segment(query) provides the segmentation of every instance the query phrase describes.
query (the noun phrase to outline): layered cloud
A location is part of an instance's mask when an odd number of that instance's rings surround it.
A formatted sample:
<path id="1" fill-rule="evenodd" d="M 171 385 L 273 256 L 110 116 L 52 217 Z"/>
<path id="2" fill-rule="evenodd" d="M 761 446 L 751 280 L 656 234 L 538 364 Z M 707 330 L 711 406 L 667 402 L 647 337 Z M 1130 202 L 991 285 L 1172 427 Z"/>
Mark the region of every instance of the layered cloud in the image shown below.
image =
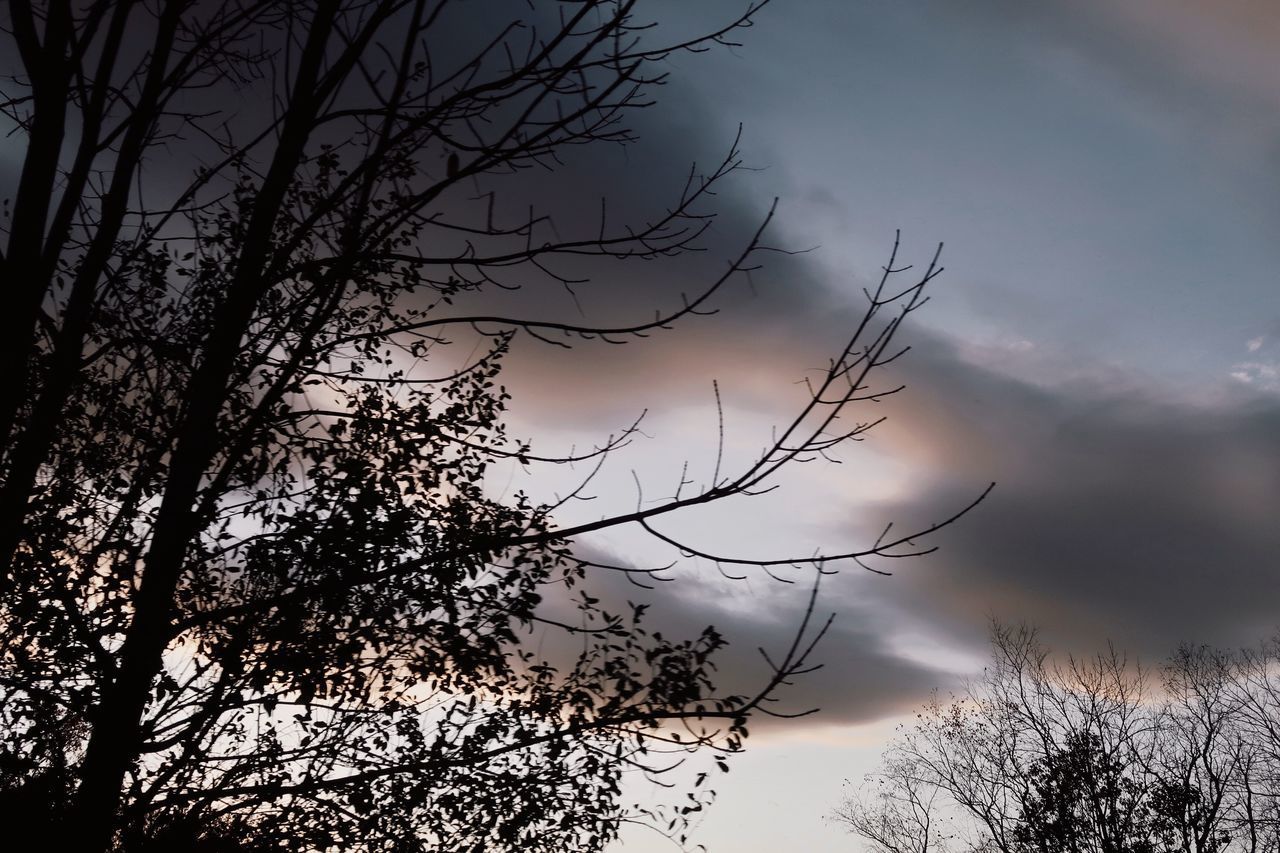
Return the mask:
<path id="1" fill-rule="evenodd" d="M 829 726 L 865 722 L 903 712 L 923 701 L 932 690 L 956 684 L 956 673 L 902 653 L 894 647 L 895 627 L 893 613 L 856 597 L 856 585 L 837 577 L 823 578 L 817 605 L 804 624 L 814 576 L 808 572 L 796 586 L 786 587 L 758 576 L 748 581 L 729 581 L 710 575 L 685 572 L 650 589 L 634 585 L 621 573 L 595 569 L 587 587 L 615 612 L 629 612 L 626 602 L 649 605 L 646 628 L 676 639 L 697 637 L 705 627 L 713 627 L 730 642 L 716 659 L 715 683 L 720 694 L 755 695 L 772 676 L 769 660 L 781 661 L 798 638 L 811 642 L 835 614 L 808 665 L 821 667 L 795 678 L 775 694 L 765 708 L 780 715 L 808 714 L 805 725 Z M 576 618 L 569 593 L 553 593 L 543 609 L 544 616 L 573 624 Z M 578 554 L 612 565 L 632 566 L 625 557 L 597 548 L 588 542 L 578 545 Z M 772 730 L 775 718 L 758 714 L 754 727 Z M 556 642 L 554 629 L 539 644 L 545 653 Z M 565 645 L 566 662 L 574 651 Z"/>
<path id="2" fill-rule="evenodd" d="M 887 521 L 919 527 L 948 516 L 994 479 L 998 488 L 984 504 L 936 538 L 940 553 L 895 565 L 892 578 L 873 577 L 850 567 L 826 584 L 821 608 L 840 613 L 817 658 L 827 666 L 788 695 L 790 708 L 822 707 L 817 724 L 860 722 L 899 712 L 954 682 L 957 649 L 980 657 L 989 619 L 1036 622 L 1061 649 L 1087 653 L 1108 639 L 1156 661 L 1181 642 L 1250 643 L 1274 629 L 1280 575 L 1280 397 L 1223 381 L 1194 388 L 1177 387 L 1112 365 L 1039 353 L 1033 342 L 1019 339 L 1003 347 L 976 347 L 915 326 L 906 335 L 913 349 L 887 379 L 906 381 L 908 389 L 882 406 L 890 420 L 872 436 L 874 458 L 893 459 L 897 473 L 880 498 L 850 491 L 840 500 L 840 483 L 865 476 L 856 458 L 824 475 L 810 491 L 791 492 L 783 513 L 811 528 L 822 519 L 816 538 L 831 545 L 868 540 Z M 797 296 L 793 312 L 780 303 L 753 311 L 749 302 L 695 331 L 677 329 L 666 339 L 608 351 L 618 361 L 578 355 L 573 380 L 526 396 L 520 417 L 565 429 L 591 425 L 590 417 L 563 423 L 566 412 L 597 411 L 604 397 L 670 410 L 709 402 L 681 380 L 690 373 L 718 375 L 723 387 L 742 390 L 729 414 L 751 422 L 754 408 L 785 398 L 789 389 L 857 319 L 856 303 L 844 304 L 831 290 L 818 287 Z M 687 635 L 714 623 L 733 641 L 724 678 L 733 687 L 759 681 L 765 672 L 751 650 L 785 648 L 803 609 L 797 595 L 756 574 L 746 592 L 729 590 L 730 582 L 686 578 L 659 589 L 654 615 L 665 630 Z M 706 437 L 660 435 L 648 453 L 706 454 Z M 751 553 L 751 537 L 736 539 L 731 522 L 713 522 L 697 534 Z M 601 581 L 614 599 L 646 595 L 617 579 Z M 521 370 L 536 370 L 540 359 L 531 353 Z M 796 280 L 815 282 L 813 269 Z"/>
<path id="3" fill-rule="evenodd" d="M 865 721 L 903 710 L 954 679 L 957 648 L 980 657 L 989 618 L 1035 621 L 1066 650 L 1089 651 L 1108 638 L 1157 660 L 1181 642 L 1248 643 L 1274 628 L 1271 603 L 1280 591 L 1280 530 L 1272 509 L 1280 504 L 1280 400 L 1258 381 L 1248 388 L 1224 375 L 1181 387 L 1085 349 L 1068 353 L 1017 335 L 984 346 L 916 326 L 907 333 L 913 349 L 890 379 L 910 386 L 881 409 L 891 420 L 872 436 L 872 463 L 892 460 L 896 473 L 879 496 L 839 485 L 865 477 L 857 457 L 791 498 L 785 511 L 823 543 L 865 542 L 886 522 L 929 524 L 969 502 L 989 480 L 999 484 L 987 503 L 937 538 L 941 553 L 897 566 L 891 579 L 849 571 L 826 586 L 825 606 L 841 613 L 819 656 L 828 667 L 794 692 L 795 707 L 821 706 L 825 722 Z M 766 269 L 721 295 L 719 317 L 693 317 L 671 331 L 617 348 L 597 343 L 566 351 L 527 341 L 519 344 L 508 375 L 516 395 L 516 417 L 527 429 L 591 437 L 648 407 L 659 420 L 691 407 L 703 413 L 709 428 L 700 436 L 667 429 L 640 451 L 642 472 L 713 453 L 710 379 L 719 379 L 731 418 L 754 427 L 781 416 L 805 372 L 819 367 L 859 319 L 859 290 L 877 271 L 874 258 L 844 277 L 833 277 L 820 256 L 774 257 Z M 653 613 L 673 631 L 692 634 L 708 623 L 724 628 L 737 648 L 726 660 L 726 681 L 745 684 L 762 673 L 752 649 L 785 646 L 799 611 L 794 600 L 759 577 L 747 600 L 718 583 L 686 579 L 663 589 Z M 731 184 L 719 198 L 725 217 L 690 266 L 637 265 L 603 277 L 598 289 L 582 297 L 587 316 L 615 317 L 692 290 L 739 245 L 760 212 Z M 570 177 L 584 187 L 602 186 L 606 173 L 621 214 L 661 204 L 654 176 L 705 144 L 670 131 L 660 116 L 641 116 L 641 134 L 668 142 L 648 148 L 642 168 L 608 172 L 606 158 Z M 733 524 L 719 520 L 700 532 L 714 540 L 734 542 Z M 635 597 L 635 589 L 604 581 L 606 594 Z M 1260 365 L 1269 348 L 1265 339 L 1247 355 Z M 909 260 L 920 261 L 926 247 L 908 244 Z M 1040 328 L 1025 315 L 1021 324 L 1034 338 Z M 748 537 L 742 547 L 771 547 Z"/>
<path id="4" fill-rule="evenodd" d="M 1280 528 L 1274 510 L 1280 503 L 1280 396 L 1222 391 L 1215 399 L 1104 371 L 1093 379 L 1038 386 L 959 358 L 955 347 L 936 341 L 920 348 L 920 381 L 885 440 L 948 472 L 912 501 L 899 501 L 889 512 L 908 516 L 953 505 L 976 474 L 985 471 L 1000 483 L 987 506 L 940 536 L 943 557 L 906 575 L 885 596 L 903 611 L 938 625 L 942 634 L 973 636 L 985 617 L 1037 622 L 1075 649 L 1094 647 L 1105 638 L 1159 658 L 1180 642 L 1247 643 L 1278 627 L 1273 603 L 1280 590 Z"/>
<path id="5" fill-rule="evenodd" d="M 848 523 L 827 525 L 824 538 L 833 544 L 866 538 L 887 520 L 917 527 L 946 516 L 969 501 L 987 478 L 999 483 L 989 500 L 936 538 L 940 553 L 894 565 L 893 577 L 873 577 L 849 567 L 826 583 L 819 609 L 840 614 L 817 656 L 827 666 L 788 696 L 791 708 L 822 707 L 816 724 L 864 721 L 899 712 L 955 682 L 955 652 L 968 649 L 979 659 L 989 619 L 1036 623 L 1063 650 L 1088 654 L 1108 640 L 1157 662 L 1182 643 L 1250 644 L 1278 627 L 1274 607 L 1280 589 L 1280 396 L 1233 393 L 1229 387 L 1212 403 L 1101 370 L 1093 379 L 1040 384 L 967 359 L 954 343 L 918 332 L 905 373 L 910 389 L 888 406 L 891 419 L 875 437 L 881 450 L 906 465 L 909 488 L 882 502 L 849 500 L 841 511 L 823 513 L 814 494 L 793 494 L 789 506 L 796 517 L 844 515 Z M 803 608 L 799 595 L 756 574 L 743 590 L 728 589 L 731 582 L 683 578 L 658 590 L 654 614 L 663 629 L 687 635 L 714 623 L 735 643 L 727 662 L 726 683 L 737 688 L 765 674 L 750 650 L 786 648 Z M 603 581 L 605 593 L 616 599 L 648 596 L 619 578 Z"/>
<path id="6" fill-rule="evenodd" d="M 791 692 L 790 710 L 821 706 L 820 723 L 860 722 L 899 712 L 953 681 L 966 653 L 980 658 L 989 618 L 1038 622 L 1059 647 L 1086 652 L 1108 639 L 1158 660 L 1180 642 L 1246 643 L 1275 628 L 1272 603 L 1280 592 L 1280 401 L 1275 392 L 1270 325 L 1251 326 L 1235 338 L 1251 342 L 1239 353 L 1221 352 L 1212 370 L 1188 385 L 1134 365 L 1180 348 L 1132 320 L 1150 313 L 1154 282 L 1125 294 L 1119 324 L 1101 305 L 1102 279 L 1081 289 L 1094 310 L 1062 309 L 1061 281 L 1107 273 L 1105 261 L 1132 249 L 1130 232 L 1081 236 L 1070 229 L 1092 219 L 1105 192 L 1052 197 L 1053 209 L 1080 207 L 1076 219 L 1046 216 L 1063 246 L 1092 248 L 1100 257 L 1057 257 L 1075 264 L 1028 283 L 970 272 L 1001 330 L 984 344 L 915 326 L 910 331 L 911 353 L 894 375 L 910 387 L 882 409 L 891 420 L 873 436 L 870 478 L 857 457 L 790 494 L 776 527 L 822 543 L 866 542 L 885 522 L 928 524 L 967 504 L 991 479 L 999 485 L 983 506 L 937 537 L 939 554 L 898 565 L 889 579 L 849 570 L 825 584 L 823 606 L 841 612 L 818 655 L 827 667 Z M 513 388 L 516 431 L 587 443 L 649 408 L 661 428 L 628 459 L 648 478 L 687 459 L 701 465 L 715 452 L 711 379 L 719 380 L 730 422 L 763 437 L 797 395 L 797 381 L 822 364 L 859 319 L 858 289 L 874 278 L 880 258 L 863 258 L 848 275 L 835 276 L 820 256 L 771 256 L 769 267 L 719 294 L 716 317 L 689 317 L 675 329 L 618 347 L 595 342 L 566 351 L 527 339 L 518 341 L 504 379 Z M 988 3 L 1024 50 L 1050 48 L 1064 75 L 1127 84 L 1101 96 L 1113 112 L 1156 101 L 1162 116 L 1193 105 L 1198 116 L 1221 116 L 1264 140 L 1271 131 L 1243 120 L 1266 96 L 1267 60 L 1251 48 L 1234 57 L 1232 44 L 1253 44 L 1255 27 L 1231 12 L 1175 3 L 1155 32 L 1138 25 L 1158 14 L 1151 6 L 1135 12 Z M 581 149 L 563 171 L 526 173 L 508 182 L 511 198 L 554 213 L 560 234 L 595 232 L 605 196 L 608 222 L 644 223 L 671 205 L 690 163 L 713 164 L 730 142 L 708 98 L 687 87 L 664 91 L 662 109 L 633 114 L 639 147 Z M 764 213 L 748 179 L 725 184 L 715 203 L 722 216 L 699 242 L 705 252 L 672 261 L 559 267 L 566 276 L 591 275 L 592 282 L 568 287 L 551 280 L 465 308 L 605 324 L 646 319 L 704 287 L 742 247 Z M 734 642 L 722 676 L 731 689 L 756 684 L 766 671 L 753 649 L 786 647 L 803 607 L 799 595 L 760 576 L 738 586 L 692 573 L 658 591 L 652 614 L 664 631 L 688 636 L 713 623 Z M 772 526 L 719 517 L 695 532 L 756 554 L 770 548 L 793 554 L 788 542 L 768 540 Z M 830 188 L 809 192 L 778 230 L 803 249 L 807 217 L 848 213 L 836 174 Z M 1042 184 L 1047 176 L 1028 171 L 1035 151 L 1001 163 L 1000 182 Z M 606 573 L 592 582 L 614 603 L 649 595 Z M 1097 166 L 1083 150 L 1077 168 L 1042 186 L 1067 191 Z M 1193 228 L 1198 219 L 1151 221 L 1147 243 Z M 679 428 L 684 411 L 701 411 L 707 429 L 697 436 Z M 616 552 L 610 560 L 643 562 L 651 554 L 600 544 Z M 1231 62 L 1197 78 L 1195 64 L 1226 56 Z M 856 236 L 861 245 L 889 242 L 888 230 Z M 927 257 L 929 247 L 908 243 L 909 261 Z M 1202 17 L 1216 39 L 1192 38 Z M 1179 309 L 1171 300 L 1158 305 L 1162 322 Z M 1238 100 L 1218 104 L 1213 94 L 1226 87 Z M 1000 237 L 1016 257 L 1018 231 Z"/>

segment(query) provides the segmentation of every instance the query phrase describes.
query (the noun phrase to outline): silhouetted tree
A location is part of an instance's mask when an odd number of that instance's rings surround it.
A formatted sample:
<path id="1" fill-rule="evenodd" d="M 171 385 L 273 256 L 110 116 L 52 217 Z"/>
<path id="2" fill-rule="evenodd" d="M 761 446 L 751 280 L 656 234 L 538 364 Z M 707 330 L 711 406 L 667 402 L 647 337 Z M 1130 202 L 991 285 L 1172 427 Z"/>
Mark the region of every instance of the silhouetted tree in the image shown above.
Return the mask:
<path id="1" fill-rule="evenodd" d="M 832 818 L 885 853 L 925 853 L 943 849 L 951 839 L 947 819 L 938 813 L 935 805 L 940 793 L 938 787 L 916 776 L 911 766 L 893 764 L 891 758 L 875 777 L 872 784 L 854 792 L 832 812 Z"/>
<path id="2" fill-rule="evenodd" d="M 1016 849 L 1046 853 L 1152 853 L 1159 848 L 1154 838 L 1156 829 L 1145 787 L 1116 756 L 1105 751 L 1098 736 L 1092 732 L 1071 732 L 1062 748 L 1034 763 L 1029 774 L 1030 789 L 1024 799 L 1013 833 Z"/>
<path id="3" fill-rule="evenodd" d="M 675 256 L 694 247 L 709 223 L 706 199 L 738 165 L 736 150 L 642 223 L 599 222 L 563 235 L 542 212 L 527 209 L 518 180 L 529 169 L 554 168 L 569 146 L 632 141 L 624 120 L 662 80 L 660 59 L 728 42 L 756 7 L 708 34 L 661 43 L 629 0 L 488 4 L 419 0 L 10 2 L 4 36 L 10 74 L 2 106 L 24 151 L 6 227 L 0 404 L 0 804 L 8 825 L 56 827 L 65 850 L 597 850 L 637 813 L 619 800 L 623 769 L 661 770 L 664 751 L 708 750 L 718 761 L 741 746 L 747 718 L 807 663 L 822 626 L 806 617 L 767 680 L 752 695 L 717 694 L 710 678 L 722 636 L 666 637 L 645 628 L 642 606 L 603 603 L 579 585 L 602 566 L 572 547 L 585 533 L 635 525 L 680 550 L 731 565 L 821 565 L 919 553 L 918 531 L 831 553 L 772 561 L 712 553 L 655 529 L 660 517 L 767 489 L 778 468 L 823 455 L 871 426 L 840 421 L 851 404 L 893 392 L 871 384 L 874 370 L 897 355 L 892 339 L 938 266 L 899 288 L 892 259 L 859 327 L 812 386 L 808 400 L 755 459 L 624 514 L 558 526 L 557 509 L 520 493 L 498 499 L 482 483 L 492 465 L 598 461 L 634 437 L 634 427 L 573 458 L 541 455 L 503 431 L 509 396 L 498 377 L 518 334 L 554 344 L 639 338 L 709 309 L 712 298 L 756 260 L 760 233 L 700 292 L 636 321 L 601 325 L 543 317 L 526 301 L 502 302 L 510 289 L 576 285 L 598 265 Z M 582 635 L 579 654 L 566 662 L 542 655 L 525 641 L 533 624 Z M 540 606 L 548 590 L 578 589 L 579 625 L 555 625 Z M 706 798 L 697 793 L 676 813 L 646 817 L 673 835 Z M 444 357 L 448 335 L 484 344 L 465 364 Z"/>
<path id="4" fill-rule="evenodd" d="M 1162 670 L 1154 691 L 1147 673 L 1112 650 L 1093 659 L 1055 665 L 1032 629 L 994 627 L 991 666 L 959 697 L 947 703 L 933 700 L 889 747 L 881 771 L 871 775 L 878 797 L 864 789 L 836 810 L 832 817 L 880 850 L 920 853 L 956 849 L 1010 853 L 1210 853 L 1280 850 L 1274 807 L 1279 791 L 1275 759 L 1280 716 L 1270 698 L 1276 694 L 1276 643 L 1234 656 L 1207 648 L 1182 648 Z"/>

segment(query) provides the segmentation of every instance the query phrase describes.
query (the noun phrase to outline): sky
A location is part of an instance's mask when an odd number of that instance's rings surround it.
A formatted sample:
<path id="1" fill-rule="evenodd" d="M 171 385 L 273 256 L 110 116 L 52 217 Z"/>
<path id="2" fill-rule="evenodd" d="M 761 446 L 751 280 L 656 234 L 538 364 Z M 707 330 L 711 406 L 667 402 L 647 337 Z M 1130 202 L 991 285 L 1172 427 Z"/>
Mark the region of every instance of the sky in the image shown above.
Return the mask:
<path id="1" fill-rule="evenodd" d="M 893 565 L 889 578 L 849 568 L 824 581 L 820 607 L 838 616 L 818 655 L 825 667 L 785 696 L 793 709 L 822 708 L 802 721 L 762 727 L 719 786 L 719 800 L 691 837 L 715 851 L 858 850 L 858 844 L 822 818 L 841 798 L 843 782 L 869 771 L 897 724 L 936 689 L 945 692 L 982 666 L 989 620 L 1033 622 L 1060 651 L 1089 654 L 1108 640 L 1155 664 L 1184 642 L 1244 646 L 1280 628 L 1274 604 L 1280 593 L 1280 240 L 1280 15 L 1259 2 L 1170 0 L 1094 2 L 776 0 L 734 50 L 674 58 L 658 105 L 632 121 L 642 139 L 629 153 L 586 153 L 555 178 L 569 208 L 607 186 L 611 204 L 638 212 L 662 200 L 691 164 L 721 156 L 740 126 L 748 166 L 719 197 L 721 215 L 704 256 L 582 295 L 582 311 L 593 318 L 696 285 L 780 199 L 771 239 L 807 253 L 779 259 L 723 299 L 722 312 L 634 346 L 565 354 L 518 343 L 512 362 L 515 426 L 550 442 L 581 443 L 647 409 L 645 434 L 599 482 L 601 505 L 634 503 L 633 469 L 656 491 L 715 452 L 714 378 L 724 397 L 730 449 L 739 459 L 765 443 L 807 371 L 820 367 L 859 315 L 860 290 L 876 277 L 900 228 L 905 260 L 925 265 L 940 241 L 946 270 L 903 335 L 912 350 L 893 371 L 909 387 L 875 412 L 889 419 L 835 466 L 789 474 L 778 494 L 688 519 L 669 529 L 708 545 L 764 557 L 865 542 L 886 522 L 937 521 L 996 481 L 992 497 L 936 539 L 937 554 Z M 713 622 L 735 643 L 722 676 L 746 684 L 762 670 L 751 649 L 785 644 L 803 607 L 803 588 L 756 575 L 734 584 L 686 563 L 661 590 L 663 626 L 690 631 Z M 666 28 L 693 28 L 740 9 L 728 0 L 694 5 L 672 2 L 649 6 Z M 640 538 L 618 533 L 588 543 L 615 559 L 646 566 L 665 553 Z M 655 835 L 629 831 L 614 851 L 671 850 Z M 639 594 L 602 578 L 606 593 L 631 599 Z"/>
<path id="2" fill-rule="evenodd" d="M 574 150 L 561 171 L 524 177 L 565 226 L 593 222 L 605 194 L 613 216 L 640 218 L 670 202 L 694 162 L 704 168 L 722 158 L 739 131 L 746 165 L 717 195 L 719 216 L 699 255 L 632 268 L 569 297 L 532 293 L 539 308 L 601 321 L 673 305 L 723 268 L 778 198 L 769 241 L 804 254 L 780 256 L 718 298 L 720 312 L 626 347 L 555 348 L 518 339 L 503 380 L 513 391 L 511 434 L 537 438 L 540 452 L 592 444 L 646 411 L 642 438 L 614 457 L 596 484 L 597 501 L 567 508 L 563 523 L 635 505 L 634 471 L 651 497 L 671 490 L 684 466 L 706 479 L 716 452 L 715 380 L 725 405 L 726 465 L 749 459 L 796 403 L 800 380 L 825 363 L 861 315 L 861 290 L 876 280 L 900 230 L 902 259 L 923 267 L 941 241 L 945 271 L 902 335 L 912 349 L 888 374 L 908 388 L 874 410 L 888 420 L 831 465 L 786 472 L 776 493 L 675 519 L 662 529 L 709 548 L 766 558 L 865 544 L 890 520 L 906 526 L 944 519 L 995 482 L 990 498 L 934 540 L 938 553 L 891 565 L 888 577 L 848 567 L 823 580 L 818 613 L 837 616 L 816 657 L 824 666 L 783 695 L 785 710 L 821 709 L 812 717 L 758 726 L 690 839 L 720 853 L 859 850 L 858 843 L 824 820 L 849 780 L 859 780 L 912 709 L 982 667 L 990 620 L 1032 622 L 1058 650 L 1088 654 L 1108 640 L 1153 663 L 1184 642 L 1248 645 L 1280 627 L 1280 239 L 1280 10 L 1253 0 L 773 0 L 734 49 L 671 57 L 655 106 L 632 117 L 636 146 Z M 786 647 L 803 612 L 809 574 L 788 585 L 756 572 L 732 582 L 696 561 L 683 561 L 652 594 L 605 575 L 592 588 L 613 601 L 650 599 L 663 632 L 693 634 L 712 623 L 733 642 L 719 670 L 726 686 L 757 685 L 768 670 L 754 650 Z M 741 11 L 744 0 L 656 1 L 640 6 L 666 32 L 695 32 Z M 581 544 L 614 562 L 654 566 L 673 555 L 642 535 L 617 530 Z M 496 470 L 489 487 L 497 494 L 521 487 L 546 496 L 569 488 L 581 472 Z M 674 848 L 655 834 L 629 829 L 609 853 L 660 853 Z M 641 801 L 668 796 L 646 782 L 627 789 Z M 16 147 L 0 146 L 10 168 Z"/>

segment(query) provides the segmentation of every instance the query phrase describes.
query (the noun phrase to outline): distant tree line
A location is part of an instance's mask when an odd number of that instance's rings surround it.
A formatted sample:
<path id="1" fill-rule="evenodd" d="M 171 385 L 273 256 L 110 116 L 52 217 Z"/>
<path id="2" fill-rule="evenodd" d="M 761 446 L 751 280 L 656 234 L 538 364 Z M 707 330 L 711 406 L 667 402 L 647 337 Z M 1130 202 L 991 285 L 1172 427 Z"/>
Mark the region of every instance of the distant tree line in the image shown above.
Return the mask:
<path id="1" fill-rule="evenodd" d="M 1280 850 L 1280 640 L 1237 652 L 1186 645 L 1158 670 L 1147 670 L 1114 649 L 1093 658 L 1056 660 L 1033 628 L 996 626 L 992 635 L 992 661 L 981 677 L 947 701 L 935 697 L 903 728 L 865 784 L 850 794 L 832 816 L 879 853 L 940 853 L 944 851 L 1042 853 L 1261 853 Z"/>

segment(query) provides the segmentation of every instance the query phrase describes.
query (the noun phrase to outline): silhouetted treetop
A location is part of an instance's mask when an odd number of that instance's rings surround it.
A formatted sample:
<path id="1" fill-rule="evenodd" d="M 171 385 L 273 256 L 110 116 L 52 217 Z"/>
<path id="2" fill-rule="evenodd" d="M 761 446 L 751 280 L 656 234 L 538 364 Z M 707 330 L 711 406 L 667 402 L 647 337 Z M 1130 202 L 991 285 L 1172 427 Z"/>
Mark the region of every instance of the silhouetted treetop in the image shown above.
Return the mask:
<path id="1" fill-rule="evenodd" d="M 761 4 L 696 37 L 664 41 L 636 0 L 570 0 L 508 4 L 415 0 L 11 2 L 6 5 L 3 110 L 21 152 L 0 264 L 6 297 L 0 330 L 0 813 L 72 850 L 599 851 L 627 821 L 647 823 L 682 844 L 686 820 L 710 799 L 700 786 L 676 809 L 631 806 L 621 795 L 623 771 L 656 775 L 692 752 L 719 763 L 741 746 L 749 717 L 804 670 L 823 627 L 813 600 L 754 691 L 727 695 L 713 684 L 719 632 L 671 638 L 649 630 L 641 607 L 591 596 L 593 575 L 651 570 L 590 560 L 575 544 L 593 532 L 630 525 L 676 551 L 729 565 L 829 567 L 925 553 L 933 527 L 770 561 L 672 537 L 658 520 L 712 502 L 739 500 L 770 487 L 779 468 L 822 457 L 871 428 L 852 409 L 896 390 L 877 382 L 877 369 L 900 353 L 893 339 L 939 269 L 936 261 L 912 279 L 891 259 L 862 319 L 757 457 L 627 513 L 560 522 L 582 487 L 555 503 L 485 487 L 496 466 L 598 465 L 640 434 L 633 423 L 578 454 L 556 456 L 506 433 L 510 395 L 501 380 L 516 336 L 559 346 L 631 343 L 713 309 L 762 252 L 767 215 L 716 276 L 617 323 L 549 310 L 567 288 L 585 287 L 636 261 L 675 257 L 699 247 L 712 218 L 711 196 L 740 165 L 736 144 L 708 170 L 693 169 L 663 207 L 626 219 L 593 197 L 588 219 L 555 220 L 529 192 L 528 170 L 557 170 L 572 146 L 633 143 L 627 117 L 652 103 L 670 55 L 731 44 Z M 574 639 L 568 658 L 543 652 L 534 630 Z M 572 624 L 547 614 L 551 597 L 575 610 Z"/>

